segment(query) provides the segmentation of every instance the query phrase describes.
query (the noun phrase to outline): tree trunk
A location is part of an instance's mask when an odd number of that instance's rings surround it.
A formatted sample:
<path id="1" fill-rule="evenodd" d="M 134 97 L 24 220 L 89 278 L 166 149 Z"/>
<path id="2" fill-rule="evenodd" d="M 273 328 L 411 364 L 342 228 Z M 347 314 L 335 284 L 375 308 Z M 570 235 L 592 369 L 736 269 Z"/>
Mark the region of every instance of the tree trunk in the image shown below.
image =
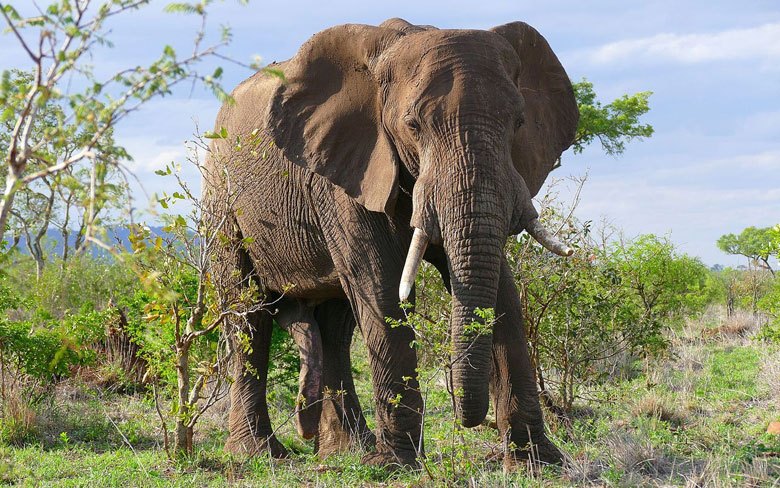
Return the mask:
<path id="1" fill-rule="evenodd" d="M 0 243 L 3 240 L 5 231 L 12 208 L 14 196 L 17 190 L 17 183 L 18 179 L 14 172 L 14 168 L 11 167 L 6 178 L 6 185 L 5 190 L 0 200 Z"/>
<path id="2" fill-rule="evenodd" d="M 177 391 L 177 396 L 178 410 L 176 419 L 175 440 L 175 450 L 179 453 L 190 454 L 192 451 L 192 427 L 188 426 L 191 413 L 191 407 L 189 403 L 190 379 L 188 363 L 189 363 L 189 343 L 185 342 L 179 342 L 176 346 Z"/>

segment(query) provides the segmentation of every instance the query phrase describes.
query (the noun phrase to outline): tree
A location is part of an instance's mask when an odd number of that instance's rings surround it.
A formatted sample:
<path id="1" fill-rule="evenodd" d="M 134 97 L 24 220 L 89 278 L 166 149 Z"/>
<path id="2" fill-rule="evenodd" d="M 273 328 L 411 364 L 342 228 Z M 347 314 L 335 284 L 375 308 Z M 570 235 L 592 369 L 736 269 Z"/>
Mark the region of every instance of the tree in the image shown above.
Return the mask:
<path id="1" fill-rule="evenodd" d="M 767 233 L 769 240 L 766 251 L 769 255 L 780 256 L 780 224 L 777 224 L 769 229 Z"/>
<path id="2" fill-rule="evenodd" d="M 100 145 L 120 121 L 152 99 L 170 94 L 174 86 L 186 80 L 200 81 L 223 100 L 229 98 L 218 83 L 223 69 L 217 68 L 210 76 L 197 72 L 196 65 L 204 59 L 215 55 L 230 40 L 230 31 L 224 28 L 219 42 L 207 47 L 203 45 L 207 8 L 214 0 L 201 0 L 191 3 L 174 3 L 167 6 L 168 12 L 191 13 L 203 18 L 201 28 L 195 35 L 192 54 L 180 57 L 171 46 L 165 46 L 159 58 L 146 67 L 140 66 L 121 69 L 106 78 L 97 78 L 87 58 L 96 46 L 110 45 L 105 24 L 110 18 L 150 5 L 152 0 L 54 0 L 45 9 L 34 3 L 19 8 L 33 14 L 24 16 L 9 2 L 0 2 L 0 13 L 8 28 L 8 35 L 12 36 L 29 61 L 32 78 L 21 87 L 13 83 L 9 71 L 3 71 L 0 81 L 0 123 L 12 126 L 2 155 L 4 183 L 0 197 L 0 242 L 4 238 L 16 194 L 35 183 L 58 174 L 82 162 L 87 162 L 92 168 L 89 190 L 90 209 L 94 210 Z M 76 150 L 66 153 L 62 151 L 74 133 L 87 135 Z M 85 241 L 95 240 L 92 232 L 95 216 L 94 211 L 88 214 Z M 56 112 L 53 123 L 44 129 L 40 120 Z"/>
<path id="3" fill-rule="evenodd" d="M 129 158 L 122 148 L 115 145 L 111 129 L 95 145 L 95 157 L 92 168 L 82 162 L 74 164 L 56 173 L 46 175 L 17 191 L 8 224 L 13 236 L 13 248 L 23 236 L 25 244 L 36 265 L 36 277 L 40 279 L 47 258 L 43 242 L 51 225 L 57 228 L 62 236 L 62 266 L 70 255 L 70 236 L 74 219 L 80 218 L 73 247 L 77 252 L 83 248 L 86 225 L 91 221 L 97 223 L 99 217 L 105 210 L 122 206 L 127 191 L 117 166 L 121 161 Z M 50 140 L 38 151 L 52 160 L 65 160 L 81 148 L 84 142 L 92 139 L 92 134 L 82 131 L 72 124 L 59 125 L 65 114 L 58 104 L 48 104 L 38 109 L 38 118 L 31 130 L 32 138 L 46 140 L 46 134 L 61 129 L 66 136 L 65 140 L 59 143 Z M 21 100 L 33 81 L 33 74 L 13 69 L 7 75 L 6 95 L 15 100 Z M 4 130 L 0 135 L 0 154 L 7 153 L 13 128 L 11 118 L 0 124 Z M 47 162 L 34 157 L 27 163 L 30 171 L 42 170 Z M 7 175 L 8 167 L 0 167 L 0 175 Z"/>
<path id="4" fill-rule="evenodd" d="M 770 289 L 759 301 L 758 306 L 772 319 L 772 323 L 762 329 L 760 336 L 765 339 L 780 343 L 780 278 L 774 278 L 770 284 Z M 772 227 L 768 233 L 769 237 L 768 250 L 770 253 L 776 256 L 780 255 L 780 224 Z"/>
<path id="5" fill-rule="evenodd" d="M 541 398 L 547 408 L 565 418 L 583 389 L 601 380 L 611 368 L 598 367 L 628 350 L 641 349 L 653 331 L 646 330 L 628 289 L 622 283 L 614 268 L 610 266 L 608 253 L 592 238 L 590 222 L 581 222 L 573 216 L 573 208 L 566 208 L 545 197 L 541 215 L 547 225 L 558 229 L 562 238 L 577 250 L 570 259 L 553 256 L 524 235 L 506 245 L 507 258 L 513 271 L 520 295 L 532 359 L 541 393 Z"/>
<path id="6" fill-rule="evenodd" d="M 744 229 L 739 235 L 731 234 L 722 235 L 717 241 L 717 245 L 723 252 L 734 255 L 740 255 L 748 258 L 750 267 L 756 265 L 769 271 L 774 277 L 774 271 L 769 262 L 769 257 L 780 255 L 780 250 L 776 244 L 773 245 L 777 238 L 777 232 L 776 228 L 759 228 L 752 226 Z"/>
<path id="7" fill-rule="evenodd" d="M 702 305 L 695 299 L 705 286 L 708 270 L 699 259 L 678 252 L 668 239 L 649 234 L 640 236 L 629 243 L 617 242 L 613 245 L 613 261 L 622 278 L 632 290 L 643 312 L 643 319 L 653 324 L 660 324 L 662 320 L 680 316 L 688 311 L 694 311 Z"/>
<path id="8" fill-rule="evenodd" d="M 548 228 L 557 229 L 561 238 L 575 248 L 574 256 L 563 258 L 552 255 L 524 234 L 506 244 L 506 255 L 519 290 L 531 353 L 543 401 L 549 409 L 562 415 L 569 412 L 583 389 L 602 380 L 618 368 L 621 357 L 653 354 L 666 348 L 661 331 L 668 322 L 688 311 L 701 309 L 704 304 L 700 296 L 709 272 L 699 260 L 677 252 L 670 241 L 651 235 L 640 236 L 629 242 L 614 238 L 617 231 L 605 225 L 598 226 L 578 220 L 574 215 L 585 178 L 574 179 L 573 200 L 567 205 L 556 201 L 556 184 L 550 185 L 541 202 L 541 216 Z"/>
<path id="9" fill-rule="evenodd" d="M 207 187 L 226 188 L 224 198 L 212 199 L 197 196 L 182 178 L 179 166 L 172 162 L 156 174 L 176 180 L 177 190 L 159 197 L 158 201 L 164 213 L 159 216 L 165 223 L 161 233 L 155 233 L 146 225 L 132 226 L 131 242 L 132 254 L 125 257 L 138 274 L 150 298 L 145 310 L 147 325 L 141 354 L 148 360 L 151 375 L 155 376 L 155 399 L 165 435 L 165 448 L 169 449 L 167 422 L 158 402 L 157 388 L 161 386 L 172 398 L 171 414 L 174 425 L 175 452 L 191 455 L 194 427 L 201 415 L 226 393 L 225 384 L 229 379 L 228 368 L 236 346 L 230 336 L 238 338 L 238 347 L 249 348 L 251 342 L 246 334 L 251 333 L 250 317 L 267 307 L 255 278 L 238 276 L 233 268 L 226 272 L 212 269 L 210 265 L 216 254 L 237 252 L 253 241 L 250 237 L 234 243 L 229 237 L 228 227 L 236 224 L 228 217 L 238 211 L 236 207 L 240 195 L 247 190 L 232 180 L 225 166 L 201 138 L 191 144 L 189 162 L 196 167 Z M 184 215 L 168 210 L 184 204 L 191 207 Z M 241 330 L 227 330 L 228 322 Z M 247 151 L 256 148 L 246 143 Z M 208 156 L 211 166 L 203 164 Z M 210 134 L 214 138 L 223 136 Z"/>
<path id="10" fill-rule="evenodd" d="M 632 140 L 651 137 L 654 131 L 653 127 L 649 124 L 640 124 L 639 119 L 649 111 L 649 98 L 652 92 L 648 91 L 641 92 L 631 95 L 626 94 L 605 105 L 598 101 L 592 83 L 584 79 L 580 82 L 572 83 L 580 112 L 580 117 L 577 131 L 573 145 L 574 154 L 581 153 L 585 147 L 598 140 L 605 154 L 612 156 L 620 156 L 625 150 L 626 144 Z"/>

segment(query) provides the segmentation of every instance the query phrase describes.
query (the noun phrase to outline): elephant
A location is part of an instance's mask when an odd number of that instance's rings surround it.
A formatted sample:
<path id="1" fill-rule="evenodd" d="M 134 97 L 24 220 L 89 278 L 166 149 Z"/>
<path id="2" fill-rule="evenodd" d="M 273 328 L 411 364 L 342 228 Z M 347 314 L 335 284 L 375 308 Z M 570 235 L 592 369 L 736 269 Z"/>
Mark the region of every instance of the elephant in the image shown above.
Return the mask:
<path id="1" fill-rule="evenodd" d="M 349 353 L 354 329 L 356 324 L 349 303 L 345 300 L 330 300 L 320 303 L 304 300 L 281 297 L 275 308 L 274 321 L 291 335 L 299 349 L 300 359 L 299 391 L 295 417 L 297 431 L 305 439 L 316 439 L 316 451 L 323 456 L 356 445 L 369 448 L 375 446 L 375 438 L 367 427 L 354 385 Z M 268 363 L 255 365 L 255 369 L 268 367 Z"/>
<path id="2" fill-rule="evenodd" d="M 401 19 L 390 19 L 377 26 L 350 24 L 332 27 L 312 36 L 290 60 L 270 65 L 241 83 L 217 115 L 211 161 L 222 160 L 233 184 L 250 189 L 236 197 L 236 211 L 229 212 L 227 238 L 238 243 L 251 238 L 244 247 L 213 259 L 214 271 L 254 280 L 262 290 L 287 302 L 279 320 L 287 327 L 303 327 L 298 341 L 304 354 L 313 337 L 323 340 L 322 356 L 315 352 L 306 367 L 322 362 L 322 381 L 306 372 L 302 376 L 302 394 L 316 400 L 320 386 L 349 383 L 348 397 L 354 396 L 349 367 L 349 337 L 357 324 L 368 350 L 375 406 L 375 449 L 363 458 L 372 465 L 415 465 L 424 453 L 422 426 L 423 403 L 416 378 L 417 360 L 410 328 L 389 326 L 386 318 L 403 319 L 402 300 L 414 301 L 414 277 L 423 258 L 437 268 L 451 294 L 452 385 L 457 392 L 455 415 L 464 428 L 478 426 L 485 418 L 492 398 L 506 459 L 523 460 L 532 455 L 541 462 L 560 463 L 563 454 L 547 437 L 515 285 L 502 249 L 508 237 L 525 231 L 552 252 L 566 257 L 573 251 L 543 227 L 531 200 L 574 138 L 579 114 L 570 79 L 546 40 L 533 27 L 518 21 L 487 30 L 447 29 L 413 25 Z M 265 395 L 272 313 L 260 311 L 252 317 L 251 348 L 236 352 L 226 448 L 230 452 L 286 454 L 270 426 Z M 334 413 L 333 403 L 323 402 L 319 425 L 315 426 L 317 413 L 304 414 L 297 424 L 304 435 L 318 434 L 321 453 L 334 450 L 327 439 L 351 439 L 366 432 L 359 404 L 351 397 L 348 415 Z M 478 308 L 494 308 L 497 319 L 490 332 L 474 334 L 469 327 Z M 229 197 L 226 186 L 204 182 L 204 201 L 217 202 Z M 350 416 L 363 424 L 355 432 L 344 420 Z"/>

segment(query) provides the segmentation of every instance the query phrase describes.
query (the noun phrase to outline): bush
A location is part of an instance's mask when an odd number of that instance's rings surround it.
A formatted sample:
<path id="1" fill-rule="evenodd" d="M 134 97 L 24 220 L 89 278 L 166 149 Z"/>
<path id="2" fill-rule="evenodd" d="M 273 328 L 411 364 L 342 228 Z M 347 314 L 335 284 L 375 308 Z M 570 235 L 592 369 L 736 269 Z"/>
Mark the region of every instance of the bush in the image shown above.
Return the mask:
<path id="1" fill-rule="evenodd" d="M 759 333 L 758 338 L 773 342 L 780 343 L 780 277 L 776 276 L 771 282 L 769 291 L 762 298 L 757 305 L 762 311 L 768 315 L 770 319 L 770 323 L 763 327 Z"/>
<path id="2" fill-rule="evenodd" d="M 696 259 L 677 252 L 669 240 L 652 235 L 640 236 L 630 242 L 612 238 L 613 231 L 601 227 L 595 240 L 591 222 L 582 222 L 573 217 L 573 209 L 551 206 L 549 194 L 541 216 L 549 229 L 559 229 L 559 237 L 577 249 L 573 257 L 565 258 L 551 255 L 525 233 L 507 244 L 506 254 L 519 289 L 533 361 L 545 403 L 550 407 L 559 407 L 568 412 L 581 391 L 601 382 L 622 365 L 617 363 L 663 352 L 667 346 L 662 331 L 685 314 L 703 309 L 712 294 L 706 288 L 708 269 Z"/>

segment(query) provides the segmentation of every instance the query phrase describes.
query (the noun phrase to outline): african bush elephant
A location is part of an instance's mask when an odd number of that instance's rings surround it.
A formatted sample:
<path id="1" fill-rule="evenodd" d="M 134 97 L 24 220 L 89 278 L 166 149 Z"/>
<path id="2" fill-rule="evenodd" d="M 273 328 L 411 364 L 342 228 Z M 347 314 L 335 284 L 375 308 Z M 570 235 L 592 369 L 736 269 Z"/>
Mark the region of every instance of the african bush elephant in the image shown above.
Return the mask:
<path id="1" fill-rule="evenodd" d="M 456 400 L 456 415 L 465 427 L 477 426 L 485 419 L 492 391 L 498 426 L 510 457 L 528 457 L 530 442 L 539 460 L 559 463 L 562 454 L 546 437 L 515 286 L 502 250 L 508 236 L 525 230 L 550 250 L 565 256 L 572 252 L 541 226 L 531 200 L 574 137 L 579 115 L 569 78 L 544 38 L 529 25 L 517 21 L 488 30 L 440 30 L 391 19 L 378 26 L 342 25 L 317 33 L 290 60 L 270 66 L 286 79 L 261 71 L 240 84 L 218 115 L 215 132 L 228 135 L 213 143 L 213 152 L 230 155 L 228 169 L 232 181 L 253 189 L 238 196 L 230 239 L 252 238 L 242 253 L 222 256 L 214 266 L 226 273 L 239 268 L 245 277 L 252 274 L 263 289 L 320 309 L 318 318 L 304 311 L 306 327 L 318 327 L 322 340 L 342 341 L 347 303 L 361 329 L 368 351 L 376 405 L 376 451 L 366 456 L 365 463 L 382 464 L 413 464 L 422 452 L 421 417 L 422 401 L 415 379 L 417 362 L 409 328 L 387 326 L 386 317 L 403 318 L 398 299 L 413 298 L 414 275 L 423 257 L 437 267 L 453 296 L 450 327 L 454 350 L 453 387 L 463 393 Z M 237 452 L 284 454 L 268 422 L 265 389 L 271 316 L 260 313 L 255 319 L 251 349 L 238 356 L 238 375 L 231 389 L 230 435 L 226 449 Z M 477 308 L 494 307 L 498 319 L 491 333 L 475 336 L 467 331 Z M 343 366 L 349 351 L 323 353 L 323 362 Z M 226 198 L 223 184 L 205 187 L 205 200 Z"/>

